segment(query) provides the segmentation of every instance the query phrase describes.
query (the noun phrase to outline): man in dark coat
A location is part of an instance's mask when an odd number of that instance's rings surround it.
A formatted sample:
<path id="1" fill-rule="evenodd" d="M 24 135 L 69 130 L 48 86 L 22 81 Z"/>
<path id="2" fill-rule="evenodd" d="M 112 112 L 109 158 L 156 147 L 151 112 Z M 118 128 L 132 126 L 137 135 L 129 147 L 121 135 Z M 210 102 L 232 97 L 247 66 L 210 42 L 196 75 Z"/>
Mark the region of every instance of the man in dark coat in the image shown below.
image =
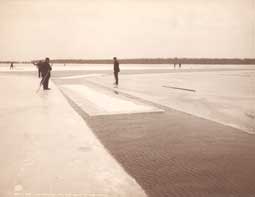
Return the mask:
<path id="1" fill-rule="evenodd" d="M 116 87 L 118 87 L 118 74 L 120 71 L 119 67 L 119 63 L 116 57 L 113 58 L 114 62 L 114 69 L 113 67 L 114 71 L 115 83 Z"/>
<path id="2" fill-rule="evenodd" d="M 52 69 L 52 68 L 49 63 L 50 63 L 50 59 L 48 58 L 46 58 L 44 62 L 41 63 L 39 69 L 39 74 L 40 72 L 42 77 L 41 84 L 43 85 L 43 89 L 46 90 L 50 90 L 50 88 L 48 86 L 49 81 L 50 77 L 50 73 Z"/>

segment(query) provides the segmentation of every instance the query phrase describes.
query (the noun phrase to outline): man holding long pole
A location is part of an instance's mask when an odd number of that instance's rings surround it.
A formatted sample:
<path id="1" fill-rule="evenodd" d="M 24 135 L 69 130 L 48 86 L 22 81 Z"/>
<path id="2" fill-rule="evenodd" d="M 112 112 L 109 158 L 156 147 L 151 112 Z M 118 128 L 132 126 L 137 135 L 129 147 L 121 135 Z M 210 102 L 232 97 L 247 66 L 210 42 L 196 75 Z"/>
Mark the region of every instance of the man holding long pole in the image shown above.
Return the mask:
<path id="1" fill-rule="evenodd" d="M 46 90 L 50 90 L 50 88 L 48 86 L 50 77 L 50 73 L 52 69 L 52 67 L 50 65 L 50 59 L 48 58 L 46 58 L 44 62 L 42 62 L 39 68 L 39 72 L 40 72 L 42 77 L 41 84 L 43 85 L 43 89 Z"/>

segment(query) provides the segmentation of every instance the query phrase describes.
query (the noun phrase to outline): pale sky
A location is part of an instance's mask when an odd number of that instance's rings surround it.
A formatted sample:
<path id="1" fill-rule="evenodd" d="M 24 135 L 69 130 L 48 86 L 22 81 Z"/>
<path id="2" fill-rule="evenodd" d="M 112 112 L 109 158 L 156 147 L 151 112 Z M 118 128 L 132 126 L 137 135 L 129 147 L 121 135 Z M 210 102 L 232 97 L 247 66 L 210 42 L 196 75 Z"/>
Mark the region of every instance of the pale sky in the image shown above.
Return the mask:
<path id="1" fill-rule="evenodd" d="M 243 58 L 255 58 L 255 0 L 0 0 L 0 60 L 28 60 L 47 57 L 54 58 L 111 58 L 115 56 L 122 58 L 188 57 Z"/>

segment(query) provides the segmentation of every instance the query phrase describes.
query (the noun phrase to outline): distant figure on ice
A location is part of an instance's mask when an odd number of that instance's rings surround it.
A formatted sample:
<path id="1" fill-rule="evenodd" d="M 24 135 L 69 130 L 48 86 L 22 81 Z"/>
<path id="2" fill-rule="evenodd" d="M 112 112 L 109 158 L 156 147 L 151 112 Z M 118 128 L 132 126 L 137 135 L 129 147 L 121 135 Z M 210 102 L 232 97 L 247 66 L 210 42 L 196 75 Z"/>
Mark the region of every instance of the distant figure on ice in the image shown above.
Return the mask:
<path id="1" fill-rule="evenodd" d="M 41 79 L 41 84 L 43 85 L 43 89 L 46 90 L 50 90 L 50 88 L 48 86 L 50 77 L 50 73 L 52 69 L 52 68 L 49 63 L 50 63 L 50 59 L 48 58 L 46 58 L 45 61 L 40 64 L 39 71 L 39 76 L 41 72 L 42 81 Z"/>
<path id="2" fill-rule="evenodd" d="M 12 61 L 10 65 L 10 70 L 13 70 L 14 66 Z"/>
<path id="3" fill-rule="evenodd" d="M 178 61 L 177 57 L 175 57 L 174 60 L 174 70 L 176 67 L 176 65 Z"/>
<path id="4" fill-rule="evenodd" d="M 119 82 L 118 78 L 118 74 L 120 70 L 119 67 L 119 63 L 116 57 L 113 58 L 114 62 L 114 68 L 113 66 L 114 73 L 115 81 L 114 85 L 115 83 L 115 87 L 118 87 L 118 80 Z"/>
<path id="5" fill-rule="evenodd" d="M 41 60 L 37 63 L 32 62 L 34 63 L 33 64 L 37 67 L 38 71 L 38 77 L 40 78 L 41 77 L 40 66 L 41 66 L 43 62 Z"/>
<path id="6" fill-rule="evenodd" d="M 176 68 L 176 64 L 179 64 L 179 68 L 181 68 L 181 64 L 176 56 L 174 59 L 174 68 Z"/>

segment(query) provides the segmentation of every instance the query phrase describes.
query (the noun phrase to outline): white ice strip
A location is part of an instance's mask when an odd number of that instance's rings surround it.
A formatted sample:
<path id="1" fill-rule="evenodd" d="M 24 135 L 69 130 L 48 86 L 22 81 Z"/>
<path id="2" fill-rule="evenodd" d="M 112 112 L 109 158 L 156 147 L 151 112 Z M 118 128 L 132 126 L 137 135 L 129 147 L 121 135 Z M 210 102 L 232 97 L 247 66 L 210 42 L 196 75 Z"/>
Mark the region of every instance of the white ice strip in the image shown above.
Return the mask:
<path id="1" fill-rule="evenodd" d="M 162 112 L 162 110 L 153 106 L 146 105 L 142 103 L 136 101 L 132 101 L 129 99 L 123 97 L 117 96 L 112 93 L 107 94 L 101 90 L 93 89 L 83 85 L 62 85 L 62 89 L 67 96 L 72 100 L 87 113 L 92 116 L 101 115 L 119 114 L 132 113 L 156 112 Z"/>
<path id="2" fill-rule="evenodd" d="M 97 76 L 95 77 L 102 76 L 104 75 L 102 74 L 87 74 L 85 75 L 74 75 L 63 77 L 57 77 L 57 79 L 76 79 L 89 77 L 93 77 Z"/>

